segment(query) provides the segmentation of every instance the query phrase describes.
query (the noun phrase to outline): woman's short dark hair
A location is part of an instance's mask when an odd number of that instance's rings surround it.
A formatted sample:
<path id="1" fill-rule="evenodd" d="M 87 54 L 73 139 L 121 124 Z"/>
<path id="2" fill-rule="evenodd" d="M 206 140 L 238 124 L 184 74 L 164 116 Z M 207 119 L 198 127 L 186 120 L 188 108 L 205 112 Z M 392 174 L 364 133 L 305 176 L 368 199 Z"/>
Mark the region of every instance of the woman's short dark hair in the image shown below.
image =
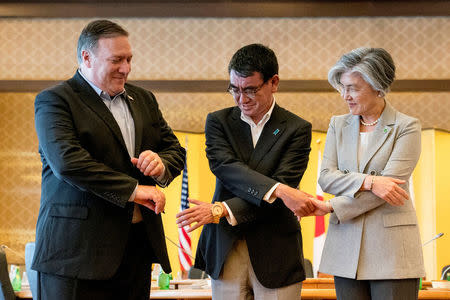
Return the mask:
<path id="1" fill-rule="evenodd" d="M 274 52 L 269 48 L 261 44 L 250 44 L 239 49 L 232 57 L 228 67 L 228 72 L 230 73 L 232 69 L 242 77 L 247 77 L 252 76 L 254 72 L 258 72 L 262 74 L 264 82 L 268 80 L 278 73 L 278 64 L 276 56 Z"/>
<path id="2" fill-rule="evenodd" d="M 395 78 L 395 64 L 390 54 L 385 50 L 381 48 L 369 48 L 362 47 L 353 50 L 343 55 L 339 60 L 330 70 L 328 74 L 328 81 L 338 91 L 342 92 L 342 85 L 340 81 L 341 75 L 349 71 L 359 73 L 368 84 L 375 90 L 384 94 L 388 93 L 391 85 Z"/>
<path id="3" fill-rule="evenodd" d="M 94 51 L 98 44 L 98 40 L 101 38 L 108 38 L 120 36 L 127 36 L 129 35 L 127 31 L 119 25 L 115 23 L 108 20 L 96 20 L 89 23 L 82 31 L 80 35 L 78 40 L 77 51 L 77 59 L 79 64 L 83 63 L 82 62 L 82 54 L 81 54 L 83 50 Z"/>

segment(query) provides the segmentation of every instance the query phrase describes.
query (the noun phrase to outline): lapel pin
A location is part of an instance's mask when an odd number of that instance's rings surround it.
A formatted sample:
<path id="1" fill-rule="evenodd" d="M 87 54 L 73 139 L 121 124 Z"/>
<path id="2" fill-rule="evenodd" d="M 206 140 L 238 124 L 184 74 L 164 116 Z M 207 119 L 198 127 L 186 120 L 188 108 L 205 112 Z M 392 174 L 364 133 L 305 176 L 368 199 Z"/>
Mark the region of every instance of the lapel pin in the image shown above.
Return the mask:
<path id="1" fill-rule="evenodd" d="M 128 98 L 132 101 L 134 101 L 134 98 L 128 95 Z"/>
<path id="2" fill-rule="evenodd" d="M 273 135 L 277 135 L 280 131 L 281 130 L 277 129 L 273 132 Z"/>

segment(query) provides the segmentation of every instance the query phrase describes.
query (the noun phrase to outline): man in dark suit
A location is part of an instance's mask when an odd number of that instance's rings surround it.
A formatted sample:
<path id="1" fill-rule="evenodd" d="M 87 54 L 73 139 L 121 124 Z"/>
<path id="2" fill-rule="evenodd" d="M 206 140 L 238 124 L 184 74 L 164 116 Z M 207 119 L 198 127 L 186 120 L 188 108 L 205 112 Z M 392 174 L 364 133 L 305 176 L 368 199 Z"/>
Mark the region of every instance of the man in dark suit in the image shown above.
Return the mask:
<path id="1" fill-rule="evenodd" d="M 311 124 L 276 104 L 273 95 L 277 91 L 279 80 L 277 58 L 272 50 L 260 44 L 252 44 L 242 48 L 235 53 L 229 65 L 230 83 L 228 90 L 234 98 L 237 106 L 217 111 L 208 115 L 205 128 L 206 142 L 206 151 L 211 170 L 216 176 L 216 187 L 214 196 L 211 204 L 191 199 L 195 206 L 178 214 L 178 224 L 182 227 L 197 221 L 190 231 L 204 225 L 196 253 L 195 267 L 205 270 L 212 278 L 213 299 L 300 299 L 301 283 L 305 278 L 303 262 L 301 229 L 296 216 L 308 215 L 314 208 L 309 195 L 296 189 L 306 169 L 309 157 L 311 136 Z"/>
<path id="2" fill-rule="evenodd" d="M 74 77 L 42 92 L 35 99 L 35 119 L 41 158 L 43 165 L 41 202 L 36 232 L 36 247 L 32 268 L 38 271 L 39 291 L 38 299 L 148 299 L 150 291 L 151 263 L 159 262 L 167 273 L 170 269 L 160 212 L 164 211 L 165 197 L 154 185 L 167 186 L 181 171 L 184 164 L 185 152 L 163 117 L 153 94 L 143 89 L 126 83 L 131 67 L 132 53 L 127 31 L 115 23 L 105 20 L 98 20 L 90 23 L 84 28 L 79 38 L 77 51 L 79 68 Z"/>

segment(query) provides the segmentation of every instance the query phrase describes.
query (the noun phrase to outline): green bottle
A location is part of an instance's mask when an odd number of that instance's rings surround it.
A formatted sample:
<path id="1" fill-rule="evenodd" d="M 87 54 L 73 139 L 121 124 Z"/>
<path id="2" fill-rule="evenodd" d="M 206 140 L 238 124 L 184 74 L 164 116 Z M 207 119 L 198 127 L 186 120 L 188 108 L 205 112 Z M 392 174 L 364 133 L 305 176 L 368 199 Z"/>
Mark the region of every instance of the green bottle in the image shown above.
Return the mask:
<path id="1" fill-rule="evenodd" d="M 161 269 L 158 279 L 158 285 L 161 290 L 168 290 L 170 285 L 170 281 L 172 278 L 172 274 L 167 274 Z"/>
<path id="2" fill-rule="evenodd" d="M 14 291 L 20 291 L 21 289 L 21 278 L 20 269 L 18 266 L 16 269 L 16 273 L 12 281 L 12 286 Z"/>

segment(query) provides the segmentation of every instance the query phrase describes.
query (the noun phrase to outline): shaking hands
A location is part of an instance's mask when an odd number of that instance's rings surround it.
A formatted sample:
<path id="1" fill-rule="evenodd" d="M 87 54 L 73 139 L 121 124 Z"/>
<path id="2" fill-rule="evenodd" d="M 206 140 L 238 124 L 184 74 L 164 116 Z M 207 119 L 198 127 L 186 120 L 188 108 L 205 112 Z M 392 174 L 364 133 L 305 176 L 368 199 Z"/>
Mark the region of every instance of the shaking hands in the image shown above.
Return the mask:
<path id="1" fill-rule="evenodd" d="M 299 190 L 291 187 L 284 184 L 280 184 L 274 191 L 274 195 L 282 200 L 287 207 L 300 219 L 301 217 L 317 215 L 324 215 L 331 212 L 331 207 L 324 202 L 317 199 L 313 196 L 309 194 Z"/>

